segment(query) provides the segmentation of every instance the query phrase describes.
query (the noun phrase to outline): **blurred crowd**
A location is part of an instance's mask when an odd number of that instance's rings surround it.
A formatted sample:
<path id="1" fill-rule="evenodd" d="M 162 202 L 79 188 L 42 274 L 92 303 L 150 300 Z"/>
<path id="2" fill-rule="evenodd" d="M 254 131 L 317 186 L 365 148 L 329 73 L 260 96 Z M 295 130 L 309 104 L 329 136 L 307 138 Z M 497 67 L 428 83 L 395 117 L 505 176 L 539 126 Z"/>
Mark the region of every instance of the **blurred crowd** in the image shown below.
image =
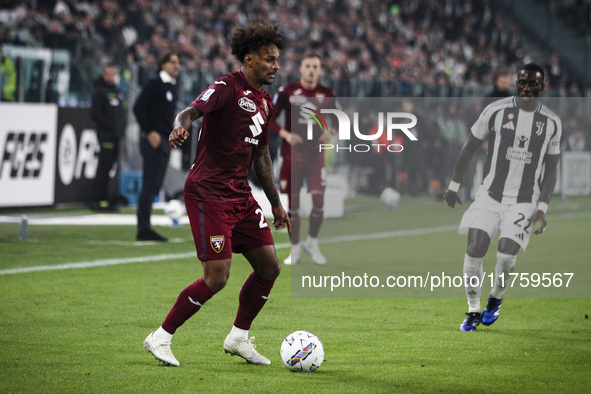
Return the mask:
<path id="1" fill-rule="evenodd" d="M 181 80 L 182 90 L 188 91 L 189 103 L 210 79 L 239 68 L 228 47 L 229 37 L 235 28 L 254 22 L 278 24 L 289 42 L 280 59 L 282 81 L 293 81 L 299 77 L 300 56 L 310 49 L 321 54 L 326 79 L 332 81 L 374 81 L 396 84 L 396 96 L 429 96 L 425 91 L 417 90 L 416 86 L 472 87 L 483 95 L 498 97 L 512 94 L 513 77 L 518 67 L 533 60 L 524 53 L 520 29 L 511 24 L 497 4 L 490 0 L 257 0 L 245 2 L 233 0 L 67 0 L 48 1 L 27 0 L 16 3 L 0 0 L 0 44 L 65 49 L 72 55 L 70 90 L 91 92 L 93 79 L 100 75 L 103 64 L 114 63 L 119 67 L 121 79 L 120 86 L 125 93 L 132 66 L 137 72 L 137 82 L 139 87 L 154 73 L 159 55 L 172 50 L 180 52 L 183 71 Z M 372 170 L 368 178 L 358 177 L 360 190 L 378 192 L 388 185 L 412 193 L 435 192 L 446 184 L 458 152 L 479 109 L 461 111 L 451 103 L 423 115 L 431 126 L 423 132 L 422 143 L 406 148 L 415 152 L 404 156 L 406 160 L 376 153 L 351 159 L 354 167 Z M 552 53 L 545 62 L 547 89 L 557 96 L 583 96 L 583 87 L 577 79 L 565 71 L 558 55 Z M 564 148 L 568 150 L 589 150 L 588 133 L 580 119 L 565 124 Z M 590 17 L 588 12 L 572 12 L 582 2 L 589 10 L 590 0 L 554 0 L 553 4 L 564 17 L 578 20 Z M 335 83 L 331 85 L 342 97 L 350 94 Z M 381 95 L 370 90 L 363 95 Z"/>
<path id="2" fill-rule="evenodd" d="M 541 2 L 545 2 L 551 8 L 551 12 L 555 13 L 567 23 L 575 28 L 577 33 L 583 35 L 591 34 L 591 0 L 537 0 Z"/>
<path id="3" fill-rule="evenodd" d="M 508 22 L 491 0 L 400 0 L 396 1 L 360 0 L 255 0 L 247 2 L 231 0 L 70 0 L 44 1 L 29 0 L 0 8 L 0 43 L 27 46 L 66 49 L 73 55 L 71 83 L 74 87 L 90 73 L 99 74 L 101 65 L 110 61 L 123 68 L 134 63 L 150 75 L 160 54 L 169 50 L 180 51 L 185 72 L 206 70 L 219 75 L 234 70 L 237 66 L 228 48 L 228 39 L 234 28 L 252 22 L 279 24 L 290 42 L 282 56 L 283 75 L 297 77 L 300 54 L 311 49 L 319 52 L 325 61 L 325 68 L 332 78 L 389 81 L 402 85 L 397 95 L 417 95 L 412 90 L 413 83 L 459 86 L 491 86 L 494 70 L 501 68 L 513 71 L 519 65 L 529 61 L 523 51 L 519 30 Z M 550 88 L 571 95 L 581 95 L 581 86 L 556 63 L 548 64 L 554 71 Z"/>

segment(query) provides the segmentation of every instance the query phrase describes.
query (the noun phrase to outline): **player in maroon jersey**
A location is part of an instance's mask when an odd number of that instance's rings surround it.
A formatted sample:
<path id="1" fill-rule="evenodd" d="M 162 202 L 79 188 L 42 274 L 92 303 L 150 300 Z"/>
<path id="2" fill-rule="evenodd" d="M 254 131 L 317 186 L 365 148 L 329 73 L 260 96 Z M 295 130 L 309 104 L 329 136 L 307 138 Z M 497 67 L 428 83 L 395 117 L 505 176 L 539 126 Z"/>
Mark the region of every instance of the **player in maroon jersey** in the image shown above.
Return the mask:
<path id="1" fill-rule="evenodd" d="M 193 121 L 203 116 L 196 158 L 186 181 L 184 195 L 198 256 L 202 263 L 204 272 L 203 277 L 184 289 L 159 329 L 148 336 L 144 342 L 145 349 L 167 365 L 180 366 L 170 349 L 171 339 L 177 328 L 199 310 L 202 305 L 225 286 L 229 275 L 232 252 L 243 254 L 255 270 L 245 281 L 240 293 L 238 312 L 233 326 L 223 345 L 227 354 L 242 356 L 248 363 L 269 365 L 270 361 L 256 351 L 247 334 L 252 322 L 264 305 L 280 271 L 280 264 L 276 256 L 272 235 L 261 209 L 253 197 L 246 177 L 252 163 L 258 179 L 272 207 L 275 229 L 291 228 L 289 217 L 281 205 L 272 170 L 272 164 L 268 149 L 269 135 L 267 127 L 272 111 L 270 96 L 262 89 L 263 85 L 271 84 L 279 68 L 278 62 L 279 52 L 286 44 L 277 26 L 255 24 L 235 30 L 230 42 L 232 53 L 242 64 L 240 71 L 224 75 L 213 82 L 184 110 L 177 115 L 168 141 L 174 147 L 180 146 L 189 136 L 188 131 Z"/>
<path id="2" fill-rule="evenodd" d="M 313 52 L 308 52 L 303 56 L 300 67 L 301 77 L 299 81 L 281 86 L 274 100 L 275 109 L 269 128 L 283 138 L 281 153 L 283 161 L 280 177 L 280 190 L 289 196 L 289 206 L 292 225 L 291 242 L 291 255 L 283 262 L 288 265 L 299 263 L 301 252 L 299 226 L 300 190 L 305 179 L 312 198 L 313 207 L 310 214 L 308 236 L 303 246 L 305 251 L 310 254 L 314 262 L 318 264 L 325 264 L 326 260 L 320 251 L 317 241 L 317 237 L 323 220 L 324 194 L 326 184 L 324 162 L 324 153 L 318 151 L 318 143 L 329 143 L 330 135 L 316 132 L 312 141 L 306 139 L 306 125 L 309 119 L 305 118 L 294 120 L 295 125 L 302 126 L 292 131 L 292 104 L 311 109 L 317 109 L 326 103 L 323 99 L 335 97 L 335 92 L 317 82 L 322 71 L 320 56 Z M 277 121 L 277 116 L 285 110 L 285 127 L 281 128 Z"/>

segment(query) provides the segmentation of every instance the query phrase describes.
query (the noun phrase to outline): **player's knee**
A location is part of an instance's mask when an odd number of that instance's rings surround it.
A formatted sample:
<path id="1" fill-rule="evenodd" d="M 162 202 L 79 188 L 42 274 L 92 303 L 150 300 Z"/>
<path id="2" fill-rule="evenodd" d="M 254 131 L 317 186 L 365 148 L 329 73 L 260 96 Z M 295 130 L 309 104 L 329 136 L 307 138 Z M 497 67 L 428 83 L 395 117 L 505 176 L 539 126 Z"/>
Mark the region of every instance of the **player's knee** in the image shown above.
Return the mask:
<path id="1" fill-rule="evenodd" d="M 221 277 L 213 277 L 205 278 L 204 276 L 204 280 L 207 285 L 214 294 L 218 292 L 223 289 L 226 285 L 228 277 L 223 278 Z"/>
<path id="2" fill-rule="evenodd" d="M 229 270 L 205 270 L 203 278 L 207 285 L 214 294 L 218 292 L 223 289 L 226 285 L 229 277 Z"/>
<path id="3" fill-rule="evenodd" d="M 276 258 L 276 263 L 269 269 L 268 280 L 274 280 L 280 275 L 281 269 L 281 265 L 277 259 Z"/>
<path id="4" fill-rule="evenodd" d="M 281 269 L 281 265 L 278 260 L 275 256 L 271 259 L 265 264 L 261 268 L 257 274 L 261 277 L 266 280 L 274 280 L 280 275 Z"/>
<path id="5" fill-rule="evenodd" d="M 313 205 L 312 209 L 312 213 L 319 214 L 323 214 L 323 206 L 321 205 Z"/>
<path id="6" fill-rule="evenodd" d="M 312 201 L 313 207 L 320 207 L 320 209 L 322 209 L 324 205 L 324 194 L 322 193 L 313 193 L 312 196 Z"/>
<path id="7" fill-rule="evenodd" d="M 481 242 L 469 242 L 467 247 L 466 252 L 470 257 L 477 258 L 483 258 L 486 254 L 488 246 L 488 243 L 485 244 Z"/>
<path id="8" fill-rule="evenodd" d="M 516 256 L 519 252 L 521 247 L 518 243 L 511 239 L 504 237 L 503 237 L 499 239 L 498 248 L 498 252 L 502 254 Z"/>

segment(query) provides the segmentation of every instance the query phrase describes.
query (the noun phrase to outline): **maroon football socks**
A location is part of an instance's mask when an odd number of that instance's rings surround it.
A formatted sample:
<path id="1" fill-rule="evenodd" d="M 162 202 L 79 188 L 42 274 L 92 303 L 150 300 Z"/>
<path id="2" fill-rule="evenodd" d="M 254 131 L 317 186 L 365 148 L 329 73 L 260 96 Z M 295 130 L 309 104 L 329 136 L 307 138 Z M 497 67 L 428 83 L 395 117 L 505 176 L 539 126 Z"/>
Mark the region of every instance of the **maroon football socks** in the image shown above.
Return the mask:
<path id="1" fill-rule="evenodd" d="M 175 333 L 176 329 L 197 312 L 203 304 L 213 296 L 213 294 L 203 279 L 201 278 L 183 290 L 180 294 L 171 310 L 162 324 L 162 328 L 171 334 Z"/>
<path id="2" fill-rule="evenodd" d="M 245 330 L 249 330 L 253 321 L 265 304 L 275 281 L 263 279 L 253 272 L 247 279 L 244 284 L 239 295 L 239 306 L 236 318 L 234 324 L 235 327 Z"/>

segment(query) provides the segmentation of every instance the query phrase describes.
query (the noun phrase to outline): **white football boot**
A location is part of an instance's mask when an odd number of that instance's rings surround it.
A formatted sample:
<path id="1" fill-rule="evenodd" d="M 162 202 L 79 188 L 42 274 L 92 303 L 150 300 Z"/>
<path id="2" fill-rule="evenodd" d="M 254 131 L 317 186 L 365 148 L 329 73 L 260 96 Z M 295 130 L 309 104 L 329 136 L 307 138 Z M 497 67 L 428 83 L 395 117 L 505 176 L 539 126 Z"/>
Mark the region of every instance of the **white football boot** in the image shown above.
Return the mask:
<path id="1" fill-rule="evenodd" d="M 180 366 L 180 364 L 173 354 L 170 347 L 171 343 L 170 341 L 165 341 L 158 338 L 154 335 L 154 331 L 148 335 L 143 344 L 145 350 L 153 355 L 157 359 L 161 361 L 165 364 L 172 366 Z"/>
<path id="2" fill-rule="evenodd" d="M 292 265 L 297 264 L 300 262 L 301 254 L 301 246 L 298 242 L 298 244 L 293 244 L 291 247 L 291 252 L 289 256 L 284 260 L 284 264 L 287 265 Z"/>
<path id="3" fill-rule="evenodd" d="M 241 357 L 245 359 L 248 363 L 260 365 L 270 365 L 271 361 L 257 352 L 255 349 L 256 345 L 252 344 L 255 338 L 245 339 L 241 341 L 235 341 L 230 334 L 226 337 L 223 346 L 225 352 L 231 354 L 232 356 L 236 355 Z"/>
<path id="4" fill-rule="evenodd" d="M 304 244 L 304 249 L 312 258 L 313 262 L 317 264 L 322 265 L 326 264 L 326 259 L 320 251 L 317 240 L 318 239 L 308 236 Z"/>

